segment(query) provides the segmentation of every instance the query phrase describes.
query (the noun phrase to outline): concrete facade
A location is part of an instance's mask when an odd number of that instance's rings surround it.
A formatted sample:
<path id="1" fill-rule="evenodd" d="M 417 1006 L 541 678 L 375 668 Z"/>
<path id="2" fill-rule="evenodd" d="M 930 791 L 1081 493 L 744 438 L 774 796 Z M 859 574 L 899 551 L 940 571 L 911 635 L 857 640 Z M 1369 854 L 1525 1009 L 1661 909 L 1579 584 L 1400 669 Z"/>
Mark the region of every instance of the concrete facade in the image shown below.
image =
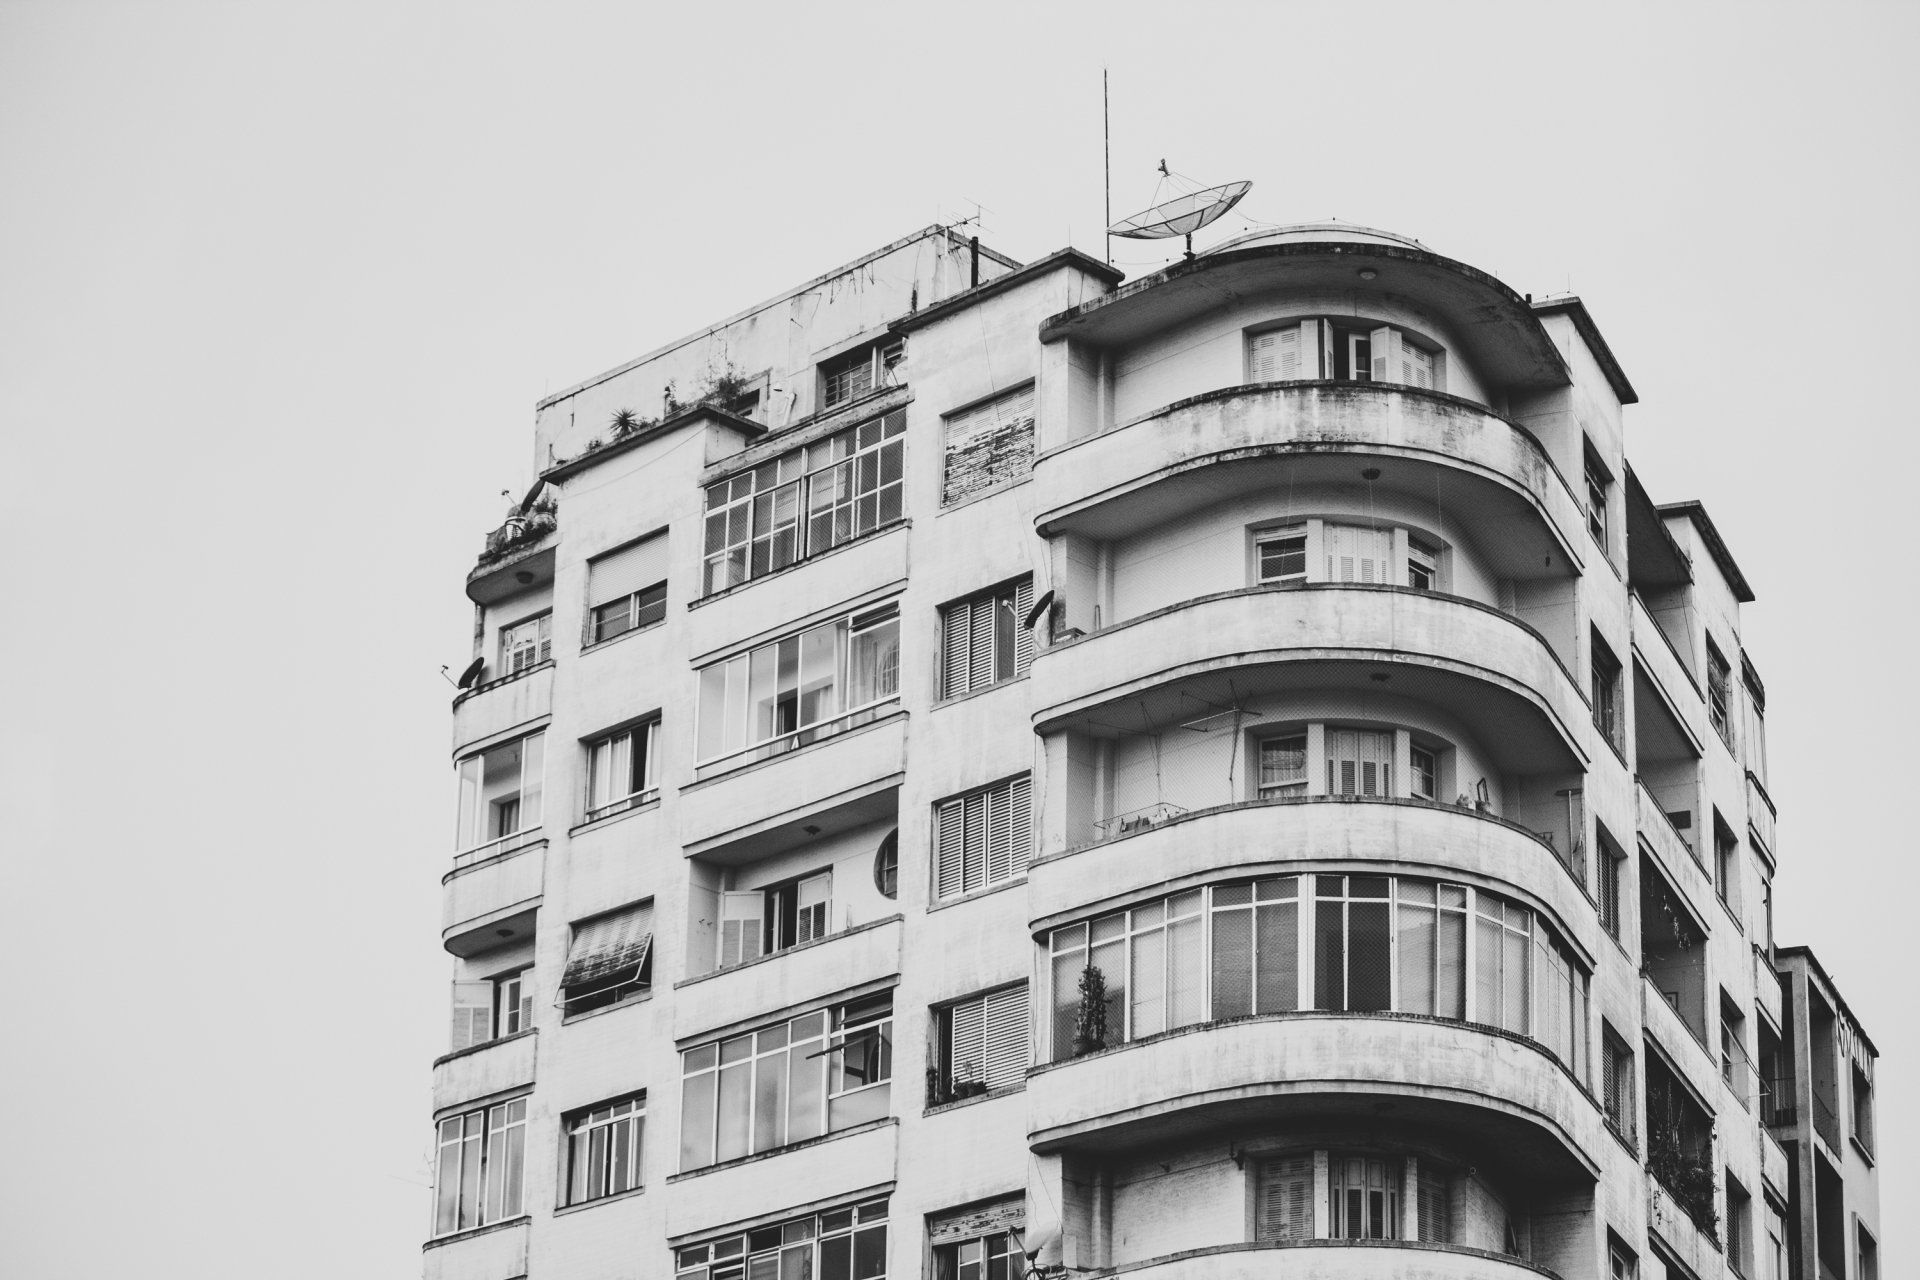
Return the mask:
<path id="1" fill-rule="evenodd" d="M 1779 854 L 1764 751 L 1764 687 L 1739 638 L 1748 585 L 1701 505 L 1653 503 L 1623 452 L 1631 385 L 1578 299 L 1541 302 L 1391 233 L 1319 225 L 1248 236 L 1136 282 L 1072 250 L 1025 265 L 931 227 L 539 404 L 534 487 L 470 573 L 475 663 L 453 708 L 459 846 L 443 874 L 454 1039 L 432 1072 L 437 1185 L 424 1269 L 431 1278 L 954 1280 L 1096 1273 L 1187 1280 L 1276 1276 L 1870 1279 L 1879 1235 L 1870 1040 L 1808 951 L 1773 946 L 1770 889 Z"/>

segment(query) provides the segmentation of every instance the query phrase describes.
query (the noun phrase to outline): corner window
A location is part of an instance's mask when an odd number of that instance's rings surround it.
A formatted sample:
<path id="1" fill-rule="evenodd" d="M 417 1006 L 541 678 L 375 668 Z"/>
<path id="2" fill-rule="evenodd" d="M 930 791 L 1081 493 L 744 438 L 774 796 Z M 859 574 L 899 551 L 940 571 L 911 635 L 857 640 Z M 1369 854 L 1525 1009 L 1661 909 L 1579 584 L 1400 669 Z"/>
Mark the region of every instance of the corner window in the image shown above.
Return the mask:
<path id="1" fill-rule="evenodd" d="M 687 1049 L 682 1053 L 683 1071 L 680 1168 L 684 1171 L 771 1150 L 884 1117 L 890 1113 L 892 1014 L 890 991 L 776 1022 L 755 1031 Z"/>
<path id="2" fill-rule="evenodd" d="M 1613 482 L 1611 473 L 1602 461 L 1590 441 L 1585 441 L 1583 452 L 1587 523 L 1592 540 L 1605 552 L 1608 547 L 1609 501 Z"/>
<path id="3" fill-rule="evenodd" d="M 903 511 L 906 410 L 900 409 L 788 452 L 708 487 L 705 496 L 704 589 L 707 595 L 771 573 L 900 519 Z"/>
<path id="4" fill-rule="evenodd" d="M 585 641 L 589 646 L 664 620 L 666 608 L 667 538 L 663 532 L 589 561 L 588 601 L 589 607 Z"/>
<path id="5" fill-rule="evenodd" d="M 881 388 L 898 384 L 903 379 L 906 356 L 906 341 L 903 336 L 881 341 L 822 363 L 819 367 L 822 384 L 821 402 L 823 411 L 840 407 Z"/>
<path id="6" fill-rule="evenodd" d="M 1023 624 L 1032 606 L 1031 577 L 940 608 L 942 657 L 940 697 L 951 698 L 1025 675 L 1032 661 L 1032 632 Z"/>
<path id="7" fill-rule="evenodd" d="M 588 748 L 588 794 L 585 821 L 593 821 L 653 800 L 658 796 L 655 759 L 659 722 L 655 720 L 642 723 L 591 743 Z"/>
<path id="8" fill-rule="evenodd" d="M 567 1205 L 579 1204 L 628 1191 L 641 1185 L 646 1096 L 642 1094 L 571 1113 L 563 1121 L 567 1139 L 565 1183 Z"/>
<path id="9" fill-rule="evenodd" d="M 1028 1065 L 1027 991 L 1024 983 L 933 1010 L 934 1060 L 928 1083 L 928 1106 L 934 1106 L 1021 1083 Z"/>
<path id="10" fill-rule="evenodd" d="M 1035 450 L 1034 387 L 1030 384 L 948 417 L 945 421 L 945 446 L 941 505 L 950 506 L 971 496 L 1025 477 L 1031 473 Z"/>
<path id="11" fill-rule="evenodd" d="M 885 1198 L 826 1210 L 744 1232 L 720 1236 L 675 1250 L 675 1280 L 764 1280 L 817 1277 L 821 1280 L 887 1280 L 887 1234 L 888 1202 Z"/>
<path id="12" fill-rule="evenodd" d="M 1340 317 L 1307 319 L 1248 334 L 1246 351 L 1247 375 L 1250 382 L 1284 381 L 1306 379 L 1391 383 L 1428 389 L 1442 389 L 1441 367 L 1444 358 L 1427 340 L 1401 328 Z"/>
<path id="13" fill-rule="evenodd" d="M 1596 629 L 1590 629 L 1590 692 L 1593 723 L 1607 741 L 1618 751 L 1622 746 L 1624 726 L 1621 704 L 1621 663 Z"/>
<path id="14" fill-rule="evenodd" d="M 510 676 L 551 659 L 551 612 L 549 611 L 500 629 L 498 673 L 501 677 Z"/>
<path id="15" fill-rule="evenodd" d="M 1317 518 L 1254 532 L 1254 574 L 1258 585 L 1295 585 L 1307 583 L 1355 583 L 1403 586 L 1419 590 L 1444 591 L 1446 551 L 1438 541 L 1400 526 L 1362 524 Z"/>
<path id="16" fill-rule="evenodd" d="M 457 848 L 469 860 L 486 855 L 478 851 L 540 826 L 544 755 L 544 734 L 536 733 L 463 759 L 458 765 L 459 793 Z"/>
<path id="17" fill-rule="evenodd" d="M 575 923 L 559 994 L 563 1010 L 569 1017 L 651 993 L 652 974 L 653 904 L 649 901 Z"/>
<path id="18" fill-rule="evenodd" d="M 1023 775 L 935 804 L 935 886 L 937 898 L 946 899 L 1024 875 L 1033 844 L 1029 776 Z"/>
<path id="19" fill-rule="evenodd" d="M 769 758 L 873 719 L 880 705 L 898 697 L 899 629 L 897 606 L 890 603 L 831 620 L 701 669 L 698 755 L 703 765 Z"/>
<path id="20" fill-rule="evenodd" d="M 442 1236 L 517 1217 L 522 1214 L 527 1112 L 526 1097 L 440 1119 L 437 1128 L 434 1235 Z"/>

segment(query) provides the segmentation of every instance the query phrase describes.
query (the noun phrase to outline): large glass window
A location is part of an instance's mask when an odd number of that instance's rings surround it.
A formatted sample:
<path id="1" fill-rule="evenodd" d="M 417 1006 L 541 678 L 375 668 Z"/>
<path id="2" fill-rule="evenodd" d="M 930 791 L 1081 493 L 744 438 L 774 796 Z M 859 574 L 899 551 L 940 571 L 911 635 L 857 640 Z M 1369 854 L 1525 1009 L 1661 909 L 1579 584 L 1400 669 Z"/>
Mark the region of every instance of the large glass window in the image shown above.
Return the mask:
<path id="1" fill-rule="evenodd" d="M 699 757 L 703 765 L 752 752 L 753 758 L 766 758 L 814 741 L 816 737 L 863 722 L 877 706 L 898 696 L 899 628 L 897 607 L 890 603 L 823 623 L 700 670 Z"/>
<path id="2" fill-rule="evenodd" d="M 1255 580 L 1260 585 L 1295 585 L 1309 583 L 1359 583 L 1410 587 L 1421 590 L 1442 590 L 1448 556 L 1442 544 L 1428 535 L 1396 525 L 1314 517 L 1283 526 L 1256 530 L 1253 535 Z"/>
<path id="3" fill-rule="evenodd" d="M 462 759 L 458 765 L 459 797 L 457 849 L 464 853 L 541 826 L 544 734 L 537 733 Z"/>
<path id="4" fill-rule="evenodd" d="M 519 1216 L 523 1211 L 523 1194 L 527 1101 L 524 1097 L 442 1119 L 438 1124 L 434 1235 L 441 1236 Z"/>
<path id="5" fill-rule="evenodd" d="M 1487 1024 L 1527 1036 L 1545 1047 L 1578 1075 L 1585 1069 L 1588 974 L 1557 932 L 1528 907 L 1491 892 L 1424 878 L 1323 873 L 1217 884 L 1052 930 L 1047 939 L 1051 1060 L 1059 1060 L 1194 1023 L 1300 1010 L 1403 1013 Z"/>
<path id="6" fill-rule="evenodd" d="M 567 1148 L 566 1201 L 570 1205 L 618 1194 L 641 1185 L 643 1140 L 646 1104 L 643 1094 L 576 1112 L 566 1118 Z"/>
<path id="7" fill-rule="evenodd" d="M 886 1276 L 888 1201 L 883 1198 L 856 1205 L 832 1209 L 682 1247 L 675 1251 L 676 1280 L 884 1280 Z"/>
<path id="8" fill-rule="evenodd" d="M 808 1013 L 752 1032 L 682 1051 L 683 1071 L 680 1167 L 683 1171 L 785 1146 L 886 1116 L 890 1106 L 892 1019 L 891 992 Z"/>
<path id="9" fill-rule="evenodd" d="M 779 456 L 707 488 L 705 527 L 705 591 L 709 594 L 780 569 L 898 519 L 903 511 L 905 409 L 901 409 Z"/>

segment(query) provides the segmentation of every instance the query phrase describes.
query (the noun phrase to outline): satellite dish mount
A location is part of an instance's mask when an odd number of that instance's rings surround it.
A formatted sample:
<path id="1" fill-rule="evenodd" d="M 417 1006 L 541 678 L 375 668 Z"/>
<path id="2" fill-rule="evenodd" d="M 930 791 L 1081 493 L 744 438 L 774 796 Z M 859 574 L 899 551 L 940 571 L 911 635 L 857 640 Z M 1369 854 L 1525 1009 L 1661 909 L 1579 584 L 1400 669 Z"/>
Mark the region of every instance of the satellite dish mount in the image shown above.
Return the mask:
<path id="1" fill-rule="evenodd" d="M 1195 258 L 1192 245 L 1193 233 L 1221 217 L 1243 198 L 1251 188 L 1252 182 L 1243 180 L 1196 191 L 1156 204 L 1142 212 L 1114 223 L 1108 229 L 1108 235 L 1131 239 L 1158 239 L 1185 236 L 1185 260 Z M 1163 159 L 1159 169 L 1165 179 L 1171 176 Z"/>

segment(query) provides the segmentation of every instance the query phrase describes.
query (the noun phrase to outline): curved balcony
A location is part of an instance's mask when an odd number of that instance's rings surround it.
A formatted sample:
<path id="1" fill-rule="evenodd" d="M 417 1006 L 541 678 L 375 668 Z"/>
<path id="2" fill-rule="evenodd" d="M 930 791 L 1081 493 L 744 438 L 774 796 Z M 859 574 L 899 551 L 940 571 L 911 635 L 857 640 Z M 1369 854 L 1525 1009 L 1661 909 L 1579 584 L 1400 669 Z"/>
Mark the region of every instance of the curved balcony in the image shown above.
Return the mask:
<path id="1" fill-rule="evenodd" d="M 530 934 L 543 893 L 546 840 L 536 832 L 500 842 L 501 851 L 459 867 L 443 876 L 443 946 L 454 955 L 469 956 L 501 944 L 504 939 Z"/>
<path id="2" fill-rule="evenodd" d="M 1112 841 L 1076 848 L 1035 860 L 1028 869 L 1028 907 L 1037 930 L 1059 917 L 1098 914 L 1109 903 L 1148 889 L 1176 892 L 1189 884 L 1260 874 L 1293 874 L 1307 864 L 1382 863 L 1382 870 L 1477 877 L 1539 905 L 1591 956 L 1599 948 L 1597 919 L 1581 890 L 1551 847 L 1527 829 L 1474 811 L 1417 801 L 1313 797 L 1301 800 L 1257 801 L 1180 815 Z"/>
<path id="3" fill-rule="evenodd" d="M 1556 1273 L 1509 1256 L 1458 1246 L 1392 1241 L 1315 1240 L 1304 1242 L 1238 1243 L 1187 1251 L 1116 1267 L 1111 1274 L 1134 1280 L 1272 1280 L 1292 1276 L 1395 1280 L 1533 1280 Z"/>
<path id="4" fill-rule="evenodd" d="M 1028 1076 L 1029 1144 L 1036 1153 L 1124 1151 L 1222 1134 L 1341 1119 L 1383 1120 L 1448 1136 L 1450 1143 L 1519 1180 L 1564 1183 L 1591 1180 L 1599 1166 L 1595 1157 L 1605 1141 L 1599 1107 L 1542 1047 L 1491 1028 L 1424 1019 L 1362 1014 L 1294 1014 L 1269 1016 L 1185 1029 L 1033 1070 Z"/>
<path id="5" fill-rule="evenodd" d="M 471 1101 L 532 1084 L 535 1078 L 537 1031 L 530 1029 L 443 1055 L 433 1065 L 432 1092 L 434 1113 Z"/>
<path id="6" fill-rule="evenodd" d="M 1580 564 L 1581 507 L 1572 490 L 1531 433 L 1480 406 L 1443 393 L 1386 384 L 1296 381 L 1231 387 L 1176 402 L 1137 420 L 1051 448 L 1035 460 L 1037 527 L 1044 536 L 1076 532 L 1104 541 L 1208 507 L 1236 494 L 1328 482 L 1355 485 L 1364 469 L 1378 469 L 1375 492 L 1398 491 L 1461 522 L 1498 576 L 1513 578 L 1559 577 Z"/>
<path id="7" fill-rule="evenodd" d="M 1049 648 L 1036 656 L 1032 669 L 1039 707 L 1033 721 L 1042 735 L 1071 729 L 1110 735 L 1116 703 L 1125 702 L 1126 724 L 1168 724 L 1190 719 L 1196 702 L 1227 708 L 1274 693 L 1304 690 L 1389 693 L 1420 701 L 1453 715 L 1474 731 L 1498 768 L 1515 775 L 1584 768 L 1587 758 L 1576 728 L 1589 720 L 1587 701 L 1541 635 L 1515 618 L 1463 598 L 1394 587 L 1330 584 L 1280 588 L 1262 587 L 1197 598 Z"/>
<path id="8" fill-rule="evenodd" d="M 453 754 L 458 757 L 467 753 L 475 745 L 501 736 L 512 730 L 544 719 L 551 715 L 554 663 L 547 661 L 507 676 L 492 679 L 460 694 L 454 701 Z"/>

